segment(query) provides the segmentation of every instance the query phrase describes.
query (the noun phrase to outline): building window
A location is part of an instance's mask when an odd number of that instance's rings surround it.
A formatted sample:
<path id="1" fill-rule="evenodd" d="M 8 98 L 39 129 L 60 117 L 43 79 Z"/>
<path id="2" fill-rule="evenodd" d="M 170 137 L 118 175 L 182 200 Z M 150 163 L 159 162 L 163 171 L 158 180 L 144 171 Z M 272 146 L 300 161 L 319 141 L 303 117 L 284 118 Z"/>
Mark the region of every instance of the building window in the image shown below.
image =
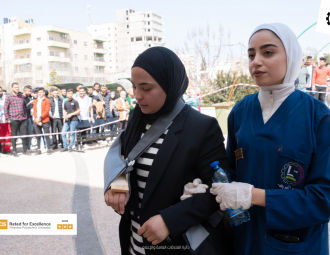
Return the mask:
<path id="1" fill-rule="evenodd" d="M 31 56 L 28 54 L 27 53 L 26 58 L 29 58 Z"/>
<path id="2" fill-rule="evenodd" d="M 84 42 L 84 46 L 87 46 L 87 42 Z"/>
<path id="3" fill-rule="evenodd" d="M 86 61 L 88 59 L 87 55 L 85 55 L 84 58 Z"/>
<path id="4" fill-rule="evenodd" d="M 29 43 L 29 40 L 27 38 L 26 43 Z"/>
<path id="5" fill-rule="evenodd" d="M 37 56 L 41 56 L 41 52 L 39 52 L 38 51 Z"/>
<path id="6" fill-rule="evenodd" d="M 70 39 L 66 39 L 68 40 L 69 43 L 70 41 Z"/>
<path id="7" fill-rule="evenodd" d="M 38 70 L 42 70 L 42 66 L 36 66 L 35 69 Z"/>
<path id="8" fill-rule="evenodd" d="M 59 52 L 55 52 L 55 56 L 58 56 L 59 58 L 60 54 Z"/>
<path id="9" fill-rule="evenodd" d="M 74 44 L 77 44 L 77 40 L 74 40 Z"/>
<path id="10" fill-rule="evenodd" d="M 149 13 L 148 15 L 147 13 L 147 17 L 150 17 Z"/>
<path id="11" fill-rule="evenodd" d="M 130 18 L 127 17 L 126 19 L 128 20 Z"/>
<path id="12" fill-rule="evenodd" d="M 24 59 L 24 56 L 20 56 L 20 59 Z"/>
<path id="13" fill-rule="evenodd" d="M 128 10 L 126 10 L 126 15 L 128 15 Z"/>
<path id="14" fill-rule="evenodd" d="M 23 44 L 25 42 L 23 40 L 19 40 L 19 44 Z"/>
<path id="15" fill-rule="evenodd" d="M 75 67 L 75 71 L 78 71 L 78 67 Z"/>
<path id="16" fill-rule="evenodd" d="M 108 36 L 111 36 L 111 34 L 108 34 Z"/>
<path id="17" fill-rule="evenodd" d="M 108 55 L 111 56 L 111 53 Z"/>
<path id="18" fill-rule="evenodd" d="M 107 29 L 110 30 L 110 27 Z"/>
<path id="19" fill-rule="evenodd" d="M 111 42 L 111 40 L 108 41 Z"/>
<path id="20" fill-rule="evenodd" d="M 52 51 L 50 51 L 50 56 L 54 56 L 54 52 Z"/>
<path id="21" fill-rule="evenodd" d="M 150 32 L 150 29 L 148 29 L 148 32 Z"/>
<path id="22" fill-rule="evenodd" d="M 111 49 L 111 47 L 108 48 Z"/>
<path id="23" fill-rule="evenodd" d="M 150 21 L 148 21 L 148 25 L 150 25 Z"/>
<path id="24" fill-rule="evenodd" d="M 129 32 L 126 33 L 129 34 Z"/>
<path id="25" fill-rule="evenodd" d="M 149 44 L 149 47 L 151 47 L 151 44 Z"/>
<path id="26" fill-rule="evenodd" d="M 78 54 L 74 54 L 74 58 L 77 59 L 78 58 Z"/>
<path id="27" fill-rule="evenodd" d="M 37 41 L 41 41 L 41 38 L 39 37 L 38 36 Z"/>
<path id="28" fill-rule="evenodd" d="M 127 28 L 129 28 L 129 25 L 127 25 Z"/>
<path id="29" fill-rule="evenodd" d="M 134 42 L 134 38 L 131 38 L 131 42 Z"/>
<path id="30" fill-rule="evenodd" d="M 49 37 L 49 40 L 54 40 L 54 38 L 53 37 Z"/>

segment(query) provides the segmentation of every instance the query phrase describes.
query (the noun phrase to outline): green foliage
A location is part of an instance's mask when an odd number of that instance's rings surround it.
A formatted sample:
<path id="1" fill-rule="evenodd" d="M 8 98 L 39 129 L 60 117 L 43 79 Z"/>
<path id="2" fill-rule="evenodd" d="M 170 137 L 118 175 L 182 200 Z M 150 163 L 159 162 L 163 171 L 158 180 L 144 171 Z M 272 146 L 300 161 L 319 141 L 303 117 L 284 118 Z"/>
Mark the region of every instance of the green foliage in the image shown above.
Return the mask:
<path id="1" fill-rule="evenodd" d="M 58 73 L 54 70 L 52 70 L 49 75 L 49 82 L 47 82 L 45 87 L 47 88 L 50 87 L 55 84 L 62 84 L 63 82 L 63 78 L 60 76 L 56 74 Z"/>
<path id="2" fill-rule="evenodd" d="M 233 84 L 237 73 L 227 72 L 222 71 L 217 74 L 217 78 L 213 81 L 210 88 L 206 90 L 202 90 L 201 93 L 202 95 L 207 93 L 211 91 L 217 90 Z M 231 89 L 231 88 L 224 90 L 202 98 L 201 106 L 206 107 L 210 107 L 214 104 L 218 103 L 227 102 Z M 241 100 L 247 95 L 252 94 L 259 92 L 259 87 L 237 86 L 236 90 L 230 100 L 231 101 L 237 103 Z M 236 80 L 236 84 L 240 79 L 240 83 L 251 84 L 255 83 L 250 75 L 239 74 Z"/>

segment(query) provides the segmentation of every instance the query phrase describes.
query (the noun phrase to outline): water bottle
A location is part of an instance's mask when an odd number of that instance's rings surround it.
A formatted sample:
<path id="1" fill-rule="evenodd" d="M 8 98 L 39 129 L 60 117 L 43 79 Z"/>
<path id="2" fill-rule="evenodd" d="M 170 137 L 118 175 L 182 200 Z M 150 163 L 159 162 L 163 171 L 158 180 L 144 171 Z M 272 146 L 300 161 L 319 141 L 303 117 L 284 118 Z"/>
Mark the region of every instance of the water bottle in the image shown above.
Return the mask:
<path id="1" fill-rule="evenodd" d="M 212 179 L 213 183 L 230 183 L 231 179 L 230 174 L 228 174 L 225 170 L 220 167 L 220 162 L 216 161 L 210 164 L 210 165 L 213 170 Z M 248 211 L 238 208 L 240 209 L 227 209 L 228 212 L 232 221 L 233 225 L 237 226 L 241 224 L 250 220 L 250 215 Z"/>

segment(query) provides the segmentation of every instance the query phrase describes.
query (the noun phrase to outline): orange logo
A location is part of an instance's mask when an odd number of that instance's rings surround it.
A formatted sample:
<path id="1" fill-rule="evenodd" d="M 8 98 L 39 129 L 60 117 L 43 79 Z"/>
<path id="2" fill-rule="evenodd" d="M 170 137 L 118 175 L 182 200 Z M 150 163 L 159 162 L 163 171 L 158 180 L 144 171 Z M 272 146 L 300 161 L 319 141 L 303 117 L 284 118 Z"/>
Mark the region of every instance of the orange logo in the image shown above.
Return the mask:
<path id="1" fill-rule="evenodd" d="M 57 224 L 57 229 L 63 230 L 67 229 L 71 229 L 72 231 L 73 227 L 73 224 Z"/>
<path id="2" fill-rule="evenodd" d="M 8 229 L 8 220 L 0 219 L 0 229 Z"/>
<path id="3" fill-rule="evenodd" d="M 61 224 L 57 224 L 57 229 L 63 229 L 63 225 Z"/>
<path id="4" fill-rule="evenodd" d="M 68 224 L 68 229 L 73 229 L 73 224 Z"/>

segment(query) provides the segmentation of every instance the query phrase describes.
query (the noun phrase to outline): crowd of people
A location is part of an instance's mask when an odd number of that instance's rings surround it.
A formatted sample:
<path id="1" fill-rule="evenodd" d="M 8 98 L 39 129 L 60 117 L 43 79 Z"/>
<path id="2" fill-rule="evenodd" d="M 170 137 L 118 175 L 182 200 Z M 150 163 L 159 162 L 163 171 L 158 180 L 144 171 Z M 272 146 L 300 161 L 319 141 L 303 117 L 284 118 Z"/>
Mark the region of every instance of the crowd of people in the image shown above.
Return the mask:
<path id="1" fill-rule="evenodd" d="M 326 104 L 326 92 L 329 92 L 330 88 L 329 86 L 330 68 L 330 63 L 325 62 L 327 61 L 325 57 L 321 57 L 318 66 L 318 62 L 313 60 L 312 56 L 307 56 L 306 61 L 303 58 L 299 75 L 295 82 L 296 88 L 300 90 L 306 90 L 310 95 Z"/>
<path id="2" fill-rule="evenodd" d="M 17 138 L 11 138 L 17 136 L 36 135 L 37 143 L 37 149 L 33 151 L 31 142 L 33 137 L 22 137 L 23 155 L 30 155 L 34 153 L 37 155 L 41 154 L 41 148 L 45 147 L 48 155 L 61 146 L 61 152 L 72 151 L 74 145 L 79 149 L 75 131 L 80 123 L 87 122 L 93 126 L 99 119 L 104 119 L 104 124 L 110 121 L 119 120 L 119 129 L 125 129 L 130 112 L 136 107 L 136 101 L 133 94 L 133 90 L 129 90 L 127 94 L 120 85 L 117 87 L 117 91 L 109 91 L 106 85 L 96 83 L 92 86 L 87 87 L 87 93 L 86 95 L 86 87 L 79 83 L 76 88 L 76 93 L 71 89 L 60 89 L 61 97 L 58 88 L 51 88 L 49 92 L 44 87 L 33 88 L 29 85 L 24 86 L 22 93 L 17 82 L 13 82 L 11 86 L 13 92 L 7 95 L 7 92 L 0 87 L 0 137 L 9 137 L 0 140 L 0 152 L 18 157 L 17 146 Z M 96 127 L 91 130 L 81 132 L 81 136 L 87 133 L 104 133 L 105 129 L 105 124 L 100 127 Z M 83 143 L 84 149 L 88 149 L 93 141 Z M 109 130 L 115 131 L 117 124 L 109 124 Z M 101 144 L 108 144 L 111 142 L 103 139 Z"/>

